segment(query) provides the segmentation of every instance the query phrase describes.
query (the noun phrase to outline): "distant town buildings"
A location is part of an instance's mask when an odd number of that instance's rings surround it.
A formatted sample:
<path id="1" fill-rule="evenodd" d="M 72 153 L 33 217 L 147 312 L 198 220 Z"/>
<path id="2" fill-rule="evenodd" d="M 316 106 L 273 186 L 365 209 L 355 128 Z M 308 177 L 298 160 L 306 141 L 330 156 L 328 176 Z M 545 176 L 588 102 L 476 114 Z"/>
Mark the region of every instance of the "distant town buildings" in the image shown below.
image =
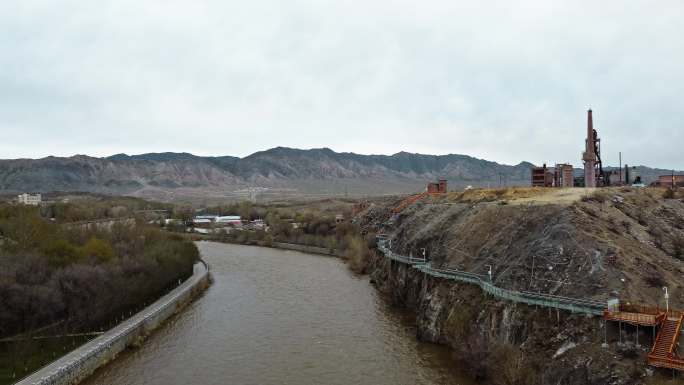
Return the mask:
<path id="1" fill-rule="evenodd" d="M 192 227 L 194 231 L 202 234 L 221 233 L 221 232 L 228 233 L 235 229 L 242 230 L 261 230 L 268 231 L 268 227 L 266 223 L 263 219 L 256 219 L 251 221 L 247 220 L 243 220 L 240 216 L 201 215 L 200 215 L 196 215 L 192 220 Z"/>
<path id="2" fill-rule="evenodd" d="M 34 194 L 24 193 L 17 196 L 17 203 L 20 204 L 37 206 L 41 204 L 42 200 L 42 198 L 41 194 Z"/>
<path id="3" fill-rule="evenodd" d="M 237 227 L 242 226 L 243 223 L 240 216 L 230 216 L 208 215 L 198 215 L 193 218 L 193 223 L 195 226 L 200 225 L 205 225 L 228 226 L 235 226 Z"/>
<path id="4" fill-rule="evenodd" d="M 219 216 L 215 218 L 215 223 L 219 225 L 225 225 L 240 226 L 243 224 L 240 216 Z"/>

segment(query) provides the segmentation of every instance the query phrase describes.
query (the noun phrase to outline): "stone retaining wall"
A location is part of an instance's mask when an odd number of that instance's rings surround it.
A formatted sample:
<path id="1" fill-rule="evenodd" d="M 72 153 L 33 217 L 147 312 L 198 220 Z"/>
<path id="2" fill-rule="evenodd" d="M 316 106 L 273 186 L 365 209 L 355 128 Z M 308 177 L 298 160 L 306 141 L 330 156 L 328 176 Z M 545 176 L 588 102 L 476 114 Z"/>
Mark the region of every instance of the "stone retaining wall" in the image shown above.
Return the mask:
<path id="1" fill-rule="evenodd" d="M 146 308 L 108 331 L 18 382 L 17 385 L 39 384 L 44 385 L 62 385 L 78 383 L 91 374 L 97 369 L 116 357 L 118 353 L 140 340 L 195 297 L 209 285 L 209 266 L 202 261 L 194 266 L 193 275 L 175 289 Z"/>

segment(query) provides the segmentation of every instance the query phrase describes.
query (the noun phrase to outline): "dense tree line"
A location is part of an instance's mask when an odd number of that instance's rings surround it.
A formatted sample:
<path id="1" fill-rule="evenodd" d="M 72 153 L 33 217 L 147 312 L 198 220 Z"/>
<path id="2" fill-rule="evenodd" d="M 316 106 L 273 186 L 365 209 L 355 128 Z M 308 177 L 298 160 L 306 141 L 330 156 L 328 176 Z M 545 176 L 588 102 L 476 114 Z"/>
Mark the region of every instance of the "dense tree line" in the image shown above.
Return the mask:
<path id="1" fill-rule="evenodd" d="M 335 216 L 320 212 L 309 210 L 299 212 L 274 208 L 256 209 L 243 203 L 235 206 L 245 210 L 249 208 L 259 212 L 265 220 L 269 230 L 231 230 L 213 235 L 214 240 L 234 243 L 258 245 L 270 247 L 274 242 L 293 243 L 303 245 L 321 247 L 344 252 L 353 270 L 361 273 L 365 270 L 370 250 L 375 247 L 375 238 L 374 234 L 363 236 L 357 226 L 352 223 L 348 213 L 343 214 L 343 221 L 337 221 Z"/>
<path id="2" fill-rule="evenodd" d="M 33 331 L 46 325 L 57 323 L 70 332 L 98 328 L 120 315 L 138 307 L 144 302 L 150 302 L 183 279 L 192 274 L 192 266 L 198 259 L 198 252 L 194 244 L 177 234 L 163 232 L 156 226 L 150 226 L 140 221 L 129 223 L 115 223 L 109 226 L 71 227 L 58 224 L 45 217 L 45 208 L 9 205 L 0 205 L 0 337 Z"/>
<path id="3" fill-rule="evenodd" d="M 128 217 L 141 210 L 172 210 L 175 208 L 170 204 L 147 201 L 139 198 L 129 197 L 120 197 L 98 196 L 85 195 L 85 196 L 76 197 L 66 202 L 61 201 L 58 199 L 52 203 L 41 207 L 41 216 L 52 219 L 58 222 L 73 222 L 107 218 L 115 218 Z"/>

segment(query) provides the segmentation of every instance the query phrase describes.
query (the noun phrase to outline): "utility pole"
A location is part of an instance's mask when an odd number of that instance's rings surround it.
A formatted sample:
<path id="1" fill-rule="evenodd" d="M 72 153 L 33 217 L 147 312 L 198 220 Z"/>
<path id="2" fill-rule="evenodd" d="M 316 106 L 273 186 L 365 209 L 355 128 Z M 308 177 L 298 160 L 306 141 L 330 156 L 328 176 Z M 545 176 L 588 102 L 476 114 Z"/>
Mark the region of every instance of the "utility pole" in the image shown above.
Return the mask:
<path id="1" fill-rule="evenodd" d="M 622 165 L 621 156 L 621 152 L 619 152 L 619 178 L 621 184 L 622 182 Z"/>

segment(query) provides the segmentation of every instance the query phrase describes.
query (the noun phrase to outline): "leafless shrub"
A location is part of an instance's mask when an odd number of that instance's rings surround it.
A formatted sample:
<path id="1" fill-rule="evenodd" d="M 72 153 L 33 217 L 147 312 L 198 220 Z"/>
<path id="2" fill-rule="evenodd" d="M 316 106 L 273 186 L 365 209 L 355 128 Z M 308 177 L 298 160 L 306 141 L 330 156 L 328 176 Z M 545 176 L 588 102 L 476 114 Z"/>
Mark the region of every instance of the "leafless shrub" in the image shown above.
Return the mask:
<path id="1" fill-rule="evenodd" d="M 660 226 L 654 225 L 649 228 L 648 232 L 652 237 L 654 245 L 658 248 L 662 250 L 663 250 L 664 240 L 666 235 L 664 229 L 663 230 Z"/>
<path id="2" fill-rule="evenodd" d="M 534 372 L 530 366 L 525 360 L 525 356 L 519 348 L 509 344 L 495 346 L 489 358 L 490 372 L 490 377 L 493 384 L 498 385 L 528 385 L 536 383 L 535 379 Z"/>
<path id="3" fill-rule="evenodd" d="M 675 197 L 675 190 L 671 188 L 667 188 L 663 193 L 663 198 L 666 199 L 674 199 Z"/>
<path id="4" fill-rule="evenodd" d="M 673 256 L 676 258 L 680 260 L 684 260 L 684 236 L 678 236 L 673 239 Z"/>
<path id="5" fill-rule="evenodd" d="M 583 196 L 581 199 L 582 202 L 594 202 L 603 203 L 607 201 L 608 199 L 607 195 L 605 193 L 599 192 L 598 191 L 589 195 Z"/>
<path id="6" fill-rule="evenodd" d="M 639 224 L 643 226 L 648 226 L 648 222 L 647 222 L 645 214 L 641 211 L 640 210 L 637 214 L 636 218 Z"/>
<path id="7" fill-rule="evenodd" d="M 458 340 L 461 340 L 471 332 L 471 328 L 474 316 L 472 310 L 467 307 L 459 307 L 452 311 L 449 315 L 446 322 L 446 331 Z"/>
<path id="8" fill-rule="evenodd" d="M 655 287 L 657 288 L 665 286 L 666 282 L 664 281 L 663 277 L 656 273 L 647 276 L 643 279 L 645 283 L 651 287 Z"/>
<path id="9" fill-rule="evenodd" d="M 346 252 L 347 261 L 350 268 L 357 273 L 363 273 L 367 267 L 370 254 L 370 251 L 368 243 L 364 238 L 357 236 L 348 236 L 347 243 L 348 246 Z"/>
<path id="10" fill-rule="evenodd" d="M 593 209 L 589 207 L 585 207 L 584 210 L 588 215 L 594 218 L 598 218 L 598 213 Z"/>

